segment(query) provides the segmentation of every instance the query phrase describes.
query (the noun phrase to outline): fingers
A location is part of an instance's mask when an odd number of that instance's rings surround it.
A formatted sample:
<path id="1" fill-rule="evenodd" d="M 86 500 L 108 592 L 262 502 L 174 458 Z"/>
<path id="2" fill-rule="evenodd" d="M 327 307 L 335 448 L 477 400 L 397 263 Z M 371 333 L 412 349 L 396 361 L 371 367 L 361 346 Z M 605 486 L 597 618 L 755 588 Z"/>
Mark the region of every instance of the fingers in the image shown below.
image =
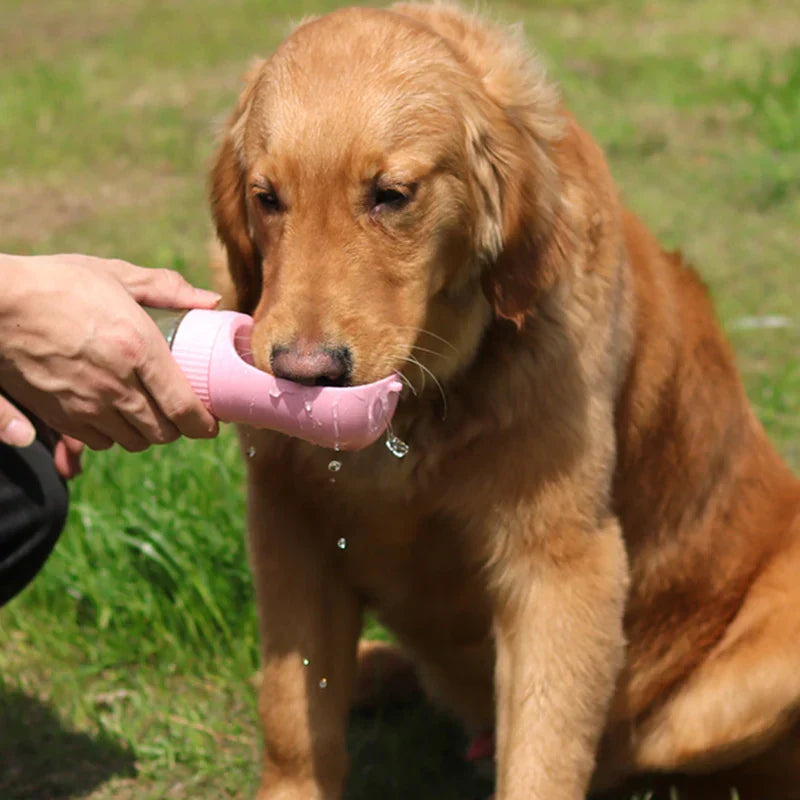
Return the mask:
<path id="1" fill-rule="evenodd" d="M 34 426 L 6 397 L 0 396 L 0 442 L 17 447 L 26 447 L 34 442 L 36 434 Z"/>
<path id="2" fill-rule="evenodd" d="M 218 434 L 218 422 L 205 407 L 192 389 L 186 377 L 173 358 L 166 343 L 158 332 L 150 350 L 150 357 L 141 361 L 137 368 L 137 375 L 163 416 L 183 435 L 192 438 L 212 438 Z"/>
<path id="3" fill-rule="evenodd" d="M 31 292 L 34 302 L 20 312 L 21 320 L 31 329 L 26 337 L 16 333 L 20 325 L 9 325 L 14 336 L 10 374 L 14 383 L 3 386 L 55 429 L 79 438 L 93 449 L 105 449 L 115 442 L 135 453 L 150 445 L 174 441 L 182 434 L 196 439 L 216 436 L 218 424 L 193 391 L 159 331 L 140 305 L 212 308 L 220 295 L 193 287 L 179 273 L 169 270 L 145 269 L 123 261 L 78 255 L 40 257 L 43 276 L 60 276 L 65 289 L 75 286 L 80 304 L 68 304 L 73 314 L 67 319 L 51 295 L 41 298 Z M 0 418 L 0 441 L 28 444 L 34 437 L 33 428 L 25 417 L 6 402 Z"/>
<path id="4" fill-rule="evenodd" d="M 145 269 L 121 262 L 126 266 L 120 270 L 119 279 L 138 303 L 155 307 L 172 308 L 214 308 L 221 298 L 220 294 L 192 286 L 179 272 L 166 269 Z"/>
<path id="5" fill-rule="evenodd" d="M 115 440 L 98 429 L 89 425 L 84 424 L 77 426 L 64 426 L 70 431 L 69 436 L 79 440 L 92 450 L 97 451 L 107 450 L 114 445 Z"/>
<path id="6" fill-rule="evenodd" d="M 142 383 L 137 374 L 134 374 L 135 390 L 126 398 L 115 405 L 123 418 L 145 438 L 149 444 L 165 444 L 177 440 L 182 433 L 175 424 L 167 417 Z"/>
<path id="7" fill-rule="evenodd" d="M 100 371 L 92 382 L 95 397 L 83 404 L 82 415 L 91 426 L 132 452 L 137 452 L 152 444 L 162 444 L 174 441 L 182 434 L 191 438 L 212 438 L 219 432 L 217 422 L 193 391 L 186 377 L 175 361 L 160 331 L 147 314 L 127 295 L 124 302 L 131 304 L 124 321 L 118 322 L 96 343 L 95 362 Z"/>
<path id="8" fill-rule="evenodd" d="M 68 480 L 80 474 L 82 470 L 81 463 L 81 456 L 84 448 L 84 444 L 78 440 L 68 436 L 63 436 L 56 444 L 54 451 L 54 463 L 57 470 L 64 479 Z"/>
<path id="9" fill-rule="evenodd" d="M 219 302 L 222 296 L 215 292 L 195 287 L 176 271 L 162 268 L 144 268 L 120 259 L 108 259 L 76 254 L 65 254 L 57 257 L 63 261 L 98 270 L 114 277 L 120 282 L 137 302 L 154 307 L 165 308 L 214 308 Z"/>
<path id="10" fill-rule="evenodd" d="M 67 451 L 72 455 L 80 457 L 85 447 L 83 442 L 65 434 L 61 439 L 64 444 Z"/>

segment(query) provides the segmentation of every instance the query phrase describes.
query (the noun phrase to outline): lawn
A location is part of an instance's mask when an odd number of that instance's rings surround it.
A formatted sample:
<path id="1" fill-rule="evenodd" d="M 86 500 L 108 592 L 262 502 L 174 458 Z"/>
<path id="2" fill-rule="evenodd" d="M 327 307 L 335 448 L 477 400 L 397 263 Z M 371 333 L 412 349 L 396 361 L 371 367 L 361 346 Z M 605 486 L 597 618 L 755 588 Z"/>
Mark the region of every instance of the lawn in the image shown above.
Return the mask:
<path id="1" fill-rule="evenodd" d="M 84 475 L 74 482 L 70 520 L 59 547 L 33 586 L 0 613 L 0 797 L 4 800 L 249 798 L 257 783 L 259 739 L 255 713 L 256 631 L 243 537 L 242 469 L 231 430 L 227 429 L 215 442 L 183 442 L 137 455 L 113 451 L 86 455 Z M 797 471 L 800 467 L 800 16 L 785 0 L 557 0 L 486 2 L 496 18 L 523 24 L 579 118 L 604 146 L 624 196 L 669 246 L 681 246 L 708 281 L 738 357 L 750 397 L 775 443 Z M 206 174 L 218 125 L 236 98 L 240 77 L 252 56 L 270 51 L 295 19 L 342 5 L 332 0 L 0 0 L 0 252 L 78 251 L 121 257 L 144 265 L 177 267 L 202 284 L 210 226 L 206 204 Z M 354 765 L 348 800 L 481 798 L 489 789 L 462 761 L 463 737 L 451 723 L 424 706 L 353 719 L 350 738 Z"/>

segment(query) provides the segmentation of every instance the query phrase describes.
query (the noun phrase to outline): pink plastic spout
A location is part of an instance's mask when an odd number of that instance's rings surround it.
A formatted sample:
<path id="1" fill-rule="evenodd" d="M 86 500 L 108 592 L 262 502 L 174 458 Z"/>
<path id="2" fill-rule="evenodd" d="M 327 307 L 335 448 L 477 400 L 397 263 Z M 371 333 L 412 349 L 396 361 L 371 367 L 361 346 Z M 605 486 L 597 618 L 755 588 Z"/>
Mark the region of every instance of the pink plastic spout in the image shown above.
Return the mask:
<path id="1" fill-rule="evenodd" d="M 213 414 L 222 421 L 240 423 L 281 432 L 327 448 L 346 450 L 363 449 L 376 440 L 385 430 L 395 411 L 402 385 L 394 375 L 373 383 L 347 387 L 322 387 L 308 386 L 277 378 L 252 366 L 249 355 L 253 318 L 236 312 L 193 309 L 186 314 L 174 335 L 172 353 L 198 395 Z"/>

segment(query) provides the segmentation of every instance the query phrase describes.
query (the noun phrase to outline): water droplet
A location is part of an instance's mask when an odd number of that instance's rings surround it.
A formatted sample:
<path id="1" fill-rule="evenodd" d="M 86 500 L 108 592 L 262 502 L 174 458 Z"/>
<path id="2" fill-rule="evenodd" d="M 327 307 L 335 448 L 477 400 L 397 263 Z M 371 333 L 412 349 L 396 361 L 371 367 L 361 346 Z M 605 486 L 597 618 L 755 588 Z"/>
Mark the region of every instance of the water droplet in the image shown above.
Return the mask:
<path id="1" fill-rule="evenodd" d="M 386 441 L 386 446 L 392 454 L 398 458 L 402 458 L 406 456 L 409 451 L 409 445 L 394 434 L 392 433 L 388 433 Z"/>
<path id="2" fill-rule="evenodd" d="M 334 473 L 339 472 L 342 466 L 341 462 L 337 460 L 331 460 L 328 465 L 328 470 Z"/>
<path id="3" fill-rule="evenodd" d="M 337 547 L 341 550 L 345 550 L 347 547 L 347 543 L 346 538 L 342 537 L 338 539 L 337 543 Z"/>
<path id="4" fill-rule="evenodd" d="M 303 666 L 309 666 L 310 662 L 311 661 L 307 658 L 303 658 L 302 661 Z"/>
<path id="5" fill-rule="evenodd" d="M 269 391 L 270 398 L 271 397 L 275 399 L 280 397 L 282 393 L 280 389 L 276 386 L 273 386 Z"/>
<path id="6" fill-rule="evenodd" d="M 312 403 L 308 400 L 304 402 L 304 406 L 306 413 L 310 416 L 312 413 Z"/>
<path id="7" fill-rule="evenodd" d="M 246 454 L 248 458 L 252 458 L 256 455 L 256 451 L 255 447 L 251 445 L 247 449 Z"/>
<path id="8" fill-rule="evenodd" d="M 322 689 L 326 688 L 328 684 L 327 678 L 323 677 L 319 682 L 319 687 Z"/>

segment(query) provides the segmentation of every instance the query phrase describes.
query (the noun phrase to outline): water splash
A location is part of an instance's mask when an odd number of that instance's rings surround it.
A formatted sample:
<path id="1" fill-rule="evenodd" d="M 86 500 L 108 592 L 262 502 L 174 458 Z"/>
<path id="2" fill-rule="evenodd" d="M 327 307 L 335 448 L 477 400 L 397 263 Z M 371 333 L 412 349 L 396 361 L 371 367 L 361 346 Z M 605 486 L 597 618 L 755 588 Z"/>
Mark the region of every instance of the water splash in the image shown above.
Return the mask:
<path id="1" fill-rule="evenodd" d="M 338 539 L 337 543 L 337 547 L 341 550 L 345 550 L 347 547 L 347 541 L 345 537 L 342 537 Z"/>
<path id="2" fill-rule="evenodd" d="M 408 453 L 410 448 L 408 444 L 395 435 L 392 431 L 387 432 L 386 445 L 387 449 L 396 457 L 400 459 L 404 458 Z"/>

